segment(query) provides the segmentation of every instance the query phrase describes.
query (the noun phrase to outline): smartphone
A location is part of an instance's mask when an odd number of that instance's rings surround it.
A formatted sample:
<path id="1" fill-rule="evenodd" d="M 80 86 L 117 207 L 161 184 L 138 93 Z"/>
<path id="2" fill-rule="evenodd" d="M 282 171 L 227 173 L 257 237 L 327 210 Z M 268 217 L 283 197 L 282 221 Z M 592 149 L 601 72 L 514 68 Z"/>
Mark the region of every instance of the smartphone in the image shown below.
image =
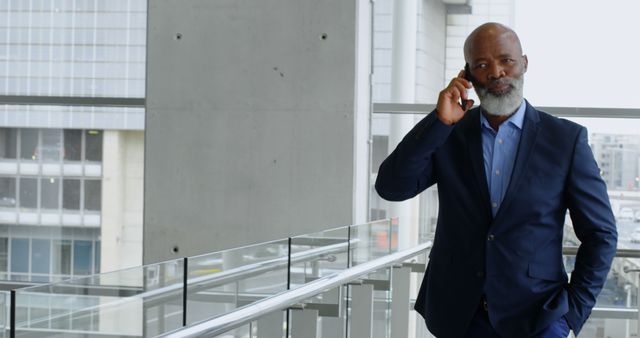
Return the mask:
<path id="1" fill-rule="evenodd" d="M 467 63 L 466 62 L 464 69 L 464 78 L 469 81 L 472 82 L 472 77 L 469 64 Z"/>
<path id="2" fill-rule="evenodd" d="M 469 64 L 467 63 L 466 62 L 464 69 L 464 79 L 473 83 Z M 466 107 L 468 100 L 462 99 L 461 100 L 461 105 L 463 109 Z"/>

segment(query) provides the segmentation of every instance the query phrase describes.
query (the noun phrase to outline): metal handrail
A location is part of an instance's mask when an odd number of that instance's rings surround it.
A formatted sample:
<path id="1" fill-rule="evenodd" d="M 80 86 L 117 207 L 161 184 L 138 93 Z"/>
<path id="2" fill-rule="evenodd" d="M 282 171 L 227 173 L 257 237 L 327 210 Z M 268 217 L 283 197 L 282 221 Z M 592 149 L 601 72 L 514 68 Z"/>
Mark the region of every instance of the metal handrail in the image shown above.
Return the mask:
<path id="1" fill-rule="evenodd" d="M 187 279 L 188 293 L 193 293 L 255 276 L 280 268 L 286 267 L 289 260 L 289 256 L 284 256 L 251 264 L 244 265 L 221 272 Z M 144 299 L 145 305 L 149 307 L 166 302 L 172 299 L 181 297 L 185 286 L 181 283 L 176 283 L 151 290 L 139 292 L 113 301 L 76 310 L 75 314 L 87 313 L 98 309 L 109 307 L 115 307 L 129 302 L 134 299 Z M 297 253 L 291 254 L 291 263 L 293 264 L 321 259 L 331 254 L 341 253 L 345 253 L 350 243 L 352 245 L 359 243 L 359 239 L 351 239 L 348 243 L 345 237 L 344 242 L 307 250 Z M 67 316 L 65 313 L 57 316 L 51 316 L 44 319 L 30 321 L 30 324 L 42 322 L 55 318 Z M 80 286 L 81 289 L 86 289 L 88 286 Z M 24 291 L 20 293 L 28 294 L 30 291 Z M 55 294 L 55 296 L 63 296 L 66 294 Z M 37 294 L 40 292 L 33 292 Z"/>
<path id="2" fill-rule="evenodd" d="M 618 258 L 640 258 L 640 250 L 634 249 L 619 249 L 619 247 L 616 251 L 615 257 Z M 576 255 L 579 247 L 575 246 L 565 246 L 567 247 L 563 247 L 563 255 Z"/>
<path id="3" fill-rule="evenodd" d="M 555 116 L 568 117 L 623 118 L 636 118 L 640 117 L 640 109 L 634 108 L 608 108 L 570 107 L 538 106 L 535 108 L 549 113 Z M 427 103 L 373 103 L 373 114 L 408 114 L 425 115 L 431 113 L 435 108 L 437 104 Z"/>
<path id="4" fill-rule="evenodd" d="M 180 337 L 191 337 L 214 336 L 218 335 L 251 322 L 268 313 L 285 309 L 323 292 L 355 280 L 364 275 L 398 263 L 425 252 L 431 247 L 432 243 L 427 242 L 406 250 L 388 255 L 310 282 L 296 289 L 280 293 L 227 313 L 218 317 L 200 322 L 191 326 L 175 330 L 159 336 L 175 338 Z"/>

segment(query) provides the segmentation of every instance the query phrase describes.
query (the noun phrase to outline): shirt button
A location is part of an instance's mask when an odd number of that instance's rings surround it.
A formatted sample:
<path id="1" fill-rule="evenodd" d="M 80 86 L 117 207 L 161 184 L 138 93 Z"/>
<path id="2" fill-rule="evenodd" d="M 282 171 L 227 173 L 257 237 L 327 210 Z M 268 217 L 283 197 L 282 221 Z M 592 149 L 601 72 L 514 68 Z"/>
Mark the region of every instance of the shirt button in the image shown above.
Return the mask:
<path id="1" fill-rule="evenodd" d="M 489 234 L 491 235 L 488 235 L 487 239 L 488 241 L 492 241 L 496 238 L 495 237 L 493 234 Z"/>
<path id="2" fill-rule="evenodd" d="M 498 139 L 498 143 L 501 144 L 503 143 L 503 140 L 502 139 Z"/>
<path id="3" fill-rule="evenodd" d="M 493 202 L 492 205 L 493 208 L 496 208 L 497 207 L 497 203 L 495 202 Z"/>
<path id="4" fill-rule="evenodd" d="M 500 170 L 496 170 L 495 173 L 496 175 L 500 175 Z"/>

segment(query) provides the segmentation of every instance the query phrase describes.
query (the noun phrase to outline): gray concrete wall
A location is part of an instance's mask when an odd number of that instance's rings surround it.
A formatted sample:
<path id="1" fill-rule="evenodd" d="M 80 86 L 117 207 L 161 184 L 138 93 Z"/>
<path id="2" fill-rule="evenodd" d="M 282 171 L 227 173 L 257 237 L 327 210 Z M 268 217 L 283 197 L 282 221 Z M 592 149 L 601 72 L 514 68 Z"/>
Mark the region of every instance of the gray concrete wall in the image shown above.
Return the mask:
<path id="1" fill-rule="evenodd" d="M 358 1 L 278 0 L 155 0 L 149 2 L 148 26 L 147 107 L 145 150 L 144 263 L 152 262 L 321 230 L 331 226 L 344 225 L 357 221 L 354 209 L 355 173 L 358 143 L 368 140 L 355 134 L 358 106 L 356 98 L 357 68 L 356 42 Z M 178 253 L 171 252 L 174 246 L 180 247 Z"/>

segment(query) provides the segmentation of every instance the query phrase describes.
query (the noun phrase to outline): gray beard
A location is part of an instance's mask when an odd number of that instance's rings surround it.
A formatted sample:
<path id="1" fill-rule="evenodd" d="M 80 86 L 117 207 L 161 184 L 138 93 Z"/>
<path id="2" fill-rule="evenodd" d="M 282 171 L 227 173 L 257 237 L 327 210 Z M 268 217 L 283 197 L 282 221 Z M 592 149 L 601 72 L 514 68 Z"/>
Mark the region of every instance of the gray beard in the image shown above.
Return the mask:
<path id="1" fill-rule="evenodd" d="M 509 84 L 511 87 L 507 92 L 499 94 L 490 93 L 486 86 L 474 85 L 474 88 L 480 100 L 480 105 L 488 114 L 496 116 L 506 116 L 510 115 L 516 111 L 522 103 L 523 97 L 523 91 L 524 75 L 517 77 L 512 80 L 500 80 Z"/>

